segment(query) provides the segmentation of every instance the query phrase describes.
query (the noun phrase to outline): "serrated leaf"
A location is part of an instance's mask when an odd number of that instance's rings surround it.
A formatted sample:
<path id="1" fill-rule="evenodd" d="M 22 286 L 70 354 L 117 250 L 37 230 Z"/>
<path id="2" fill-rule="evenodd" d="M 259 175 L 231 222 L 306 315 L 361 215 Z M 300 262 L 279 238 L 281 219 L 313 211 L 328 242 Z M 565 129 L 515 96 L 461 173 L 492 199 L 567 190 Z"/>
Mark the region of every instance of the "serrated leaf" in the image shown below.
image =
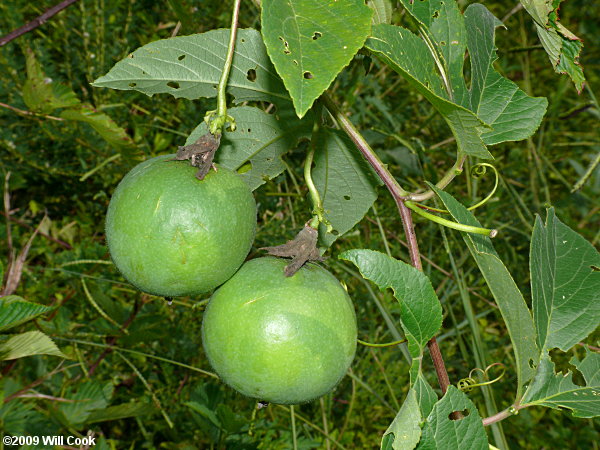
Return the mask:
<path id="1" fill-rule="evenodd" d="M 362 46 L 370 31 L 372 11 L 362 0 L 263 0 L 261 13 L 262 33 L 269 56 L 292 98 L 296 112 L 300 118 L 304 115 L 316 100 L 321 95 Z"/>
<path id="2" fill-rule="evenodd" d="M 111 382 L 101 383 L 98 381 L 93 380 L 81 383 L 77 387 L 77 392 L 67 398 L 74 401 L 67 403 L 61 403 L 58 409 L 70 425 L 76 427 L 85 423 L 94 410 L 100 410 L 107 407 L 113 394 L 114 387 Z"/>
<path id="3" fill-rule="evenodd" d="M 301 120 L 297 118 L 291 108 L 287 108 L 273 114 L 269 114 L 257 108 L 244 106 L 228 109 L 228 114 L 235 118 L 237 127 L 235 131 L 226 131 L 223 135 L 220 146 L 216 153 L 215 159 L 217 163 L 231 170 L 237 170 L 249 161 L 252 167 L 241 174 L 252 190 L 265 183 L 266 179 L 271 179 L 282 173 L 286 166 L 281 159 L 282 155 L 296 147 L 299 139 L 310 137 L 312 130 L 312 117 L 307 117 Z M 189 136 L 186 141 L 186 145 L 192 144 L 201 136 L 209 132 L 206 125 L 203 121 Z"/>
<path id="4" fill-rule="evenodd" d="M 535 374 L 534 364 L 539 358 L 540 353 L 536 345 L 536 333 L 530 312 L 521 293 L 513 279 L 496 252 L 489 238 L 480 234 L 462 233 L 463 238 L 471 254 L 475 260 L 491 292 L 494 297 L 506 324 L 515 354 L 515 361 L 518 380 L 516 397 L 517 401 L 522 397 L 523 387 Z M 482 226 L 470 211 L 469 211 L 449 194 L 442 191 L 430 184 L 454 219 L 460 223 L 477 227 Z"/>
<path id="5" fill-rule="evenodd" d="M 583 44 L 580 39 L 560 23 L 558 17 L 558 12 L 562 0 L 555 1 L 551 2 L 547 0 L 521 0 L 521 3 L 534 20 L 536 25 L 536 30 L 543 46 L 547 53 L 553 67 L 557 73 L 566 74 L 571 78 L 578 92 L 581 92 L 585 79 L 582 67 L 579 63 L 579 59 Z"/>
<path id="6" fill-rule="evenodd" d="M 582 340 L 600 324 L 600 271 L 593 267 L 600 268 L 600 253 L 582 237 L 564 224 L 555 216 L 554 209 L 550 208 L 547 213 L 546 225 L 537 217 L 531 240 L 530 264 L 533 314 L 538 336 L 538 345 L 543 353 L 556 347 L 566 351 Z"/>
<path id="7" fill-rule="evenodd" d="M 73 108 L 62 111 L 60 115 L 63 119 L 76 121 L 86 123 L 92 127 L 104 140 L 117 149 L 127 152 L 131 152 L 137 147 L 129 135 L 108 116 L 95 110 L 93 107 L 87 104 L 83 104 L 78 108 Z"/>
<path id="8" fill-rule="evenodd" d="M 398 26 L 381 24 L 373 27 L 372 36 L 367 41 L 365 46 L 405 78 L 412 87 L 424 96 L 443 117 L 456 138 L 459 151 L 471 156 L 487 159 L 493 159 L 480 137 L 487 125 L 468 109 L 452 102 L 445 97 L 443 81 L 438 74 L 435 63 L 425 42 L 408 30 Z"/>
<path id="9" fill-rule="evenodd" d="M 339 237 L 354 227 L 365 215 L 372 206 L 377 197 L 377 186 L 382 184 L 380 179 L 358 151 L 354 143 L 343 132 L 326 128 L 321 128 L 316 135 L 314 161 L 314 167 L 312 171 L 313 180 L 322 200 L 326 218 L 333 228 L 332 232 L 327 232 L 326 226 L 321 223 L 319 231 L 319 244 L 329 247 Z"/>
<path id="10" fill-rule="evenodd" d="M 567 408 L 572 410 L 573 416 L 583 418 L 596 417 L 600 415 L 600 357 L 598 353 L 586 351 L 586 355 L 580 362 L 575 356 L 569 361 L 583 375 L 586 385 L 582 386 L 576 385 L 572 379 L 572 373 L 563 374 L 554 372 L 554 365 L 546 354 L 538 366 L 538 372 L 533 382 L 526 392 L 523 402 L 524 406 L 530 406 L 537 405 L 549 407 L 554 409 Z"/>
<path id="11" fill-rule="evenodd" d="M 29 302 L 18 296 L 14 295 L 11 295 L 0 298 L 0 332 L 4 331 L 33 319 L 44 313 L 54 310 L 56 308 L 35 303 Z"/>
<path id="12" fill-rule="evenodd" d="M 126 418 L 144 416 L 153 413 L 155 409 L 152 404 L 136 401 L 125 403 L 101 409 L 92 410 L 85 421 L 88 424 L 100 422 L 116 420 Z"/>
<path id="13" fill-rule="evenodd" d="M 160 93 L 166 93 L 192 100 L 204 97 L 216 97 L 217 87 L 225 61 L 230 32 L 228 29 L 219 29 L 200 34 L 170 38 L 152 42 L 136 50 L 126 58 L 119 62 L 106 74 L 93 82 L 93 86 L 125 90 L 135 90 L 150 96 Z M 252 100 L 258 100 L 276 103 L 288 103 L 290 99 L 267 54 L 260 33 L 253 29 L 238 29 L 234 56 L 227 86 L 227 92 L 233 96 L 236 103 Z"/>
<path id="14" fill-rule="evenodd" d="M 44 114 L 48 114 L 58 108 L 71 107 L 80 103 L 74 92 L 67 86 L 54 82 L 49 78 L 47 78 L 35 56 L 34 52 L 28 47 L 25 52 L 26 58 L 27 79 L 24 85 L 22 93 L 25 104 L 33 111 Z"/>
<path id="15" fill-rule="evenodd" d="M 31 331 L 12 336 L 0 344 L 0 360 L 11 360 L 36 355 L 47 355 L 69 358 L 61 352 L 51 338 L 39 331 Z"/>
<path id="16" fill-rule="evenodd" d="M 489 446 L 482 420 L 476 407 L 466 395 L 455 387 L 451 385 L 442 399 L 437 402 L 427 419 L 423 428 L 423 436 L 417 448 L 422 449 L 430 448 L 438 450 L 462 450 L 487 450 Z M 449 416 L 454 412 L 463 412 L 463 417 L 453 421 Z"/>
<path id="17" fill-rule="evenodd" d="M 416 447 L 420 439 L 421 433 L 420 423 L 421 421 L 421 415 L 415 391 L 410 389 L 405 400 L 402 405 L 395 418 L 383 435 L 381 449 L 386 450 L 392 449 L 397 450 L 410 450 Z"/>
<path id="18" fill-rule="evenodd" d="M 428 277 L 422 272 L 412 266 L 376 251 L 363 249 L 354 249 L 343 252 L 338 258 L 351 262 L 357 266 L 363 277 L 372 281 L 382 290 L 392 288 L 395 298 L 399 301 L 400 307 L 401 324 L 408 342 L 408 348 L 413 358 L 419 358 L 422 354 L 424 346 L 440 329 L 442 321 L 442 312 L 440 303 Z"/>
<path id="19" fill-rule="evenodd" d="M 424 26 L 421 30 L 422 38 L 401 27 L 382 25 L 374 26 L 372 36 L 365 45 L 400 74 L 442 114 L 456 138 L 459 151 L 471 156 L 487 159 L 492 159 L 485 146 L 527 138 L 538 128 L 547 106 L 547 99 L 529 97 L 513 82 L 504 78 L 492 67 L 497 57 L 494 43 L 495 28 L 502 23 L 483 6 L 475 4 L 468 7 L 463 17 L 455 2 L 426 1 L 403 3 Z M 471 86 L 468 90 L 463 74 L 465 55 L 467 48 L 471 63 Z"/>
<path id="20" fill-rule="evenodd" d="M 373 11 L 372 25 L 383 23 L 390 24 L 392 21 L 393 8 L 391 0 L 368 0 L 367 4 Z"/>
<path id="21" fill-rule="evenodd" d="M 497 59 L 495 42 L 495 29 L 503 24 L 486 7 L 480 4 L 471 4 L 464 13 L 464 20 L 467 32 L 467 45 L 471 62 L 471 88 L 469 92 L 470 104 L 469 108 L 475 112 L 479 118 L 492 127 L 492 130 L 482 133 L 482 139 L 488 146 L 509 141 L 518 141 L 530 137 L 539 126 L 546 110 L 548 102 L 545 98 L 534 98 L 529 96 L 513 82 L 503 77 L 494 69 L 493 64 Z M 460 70 L 462 74 L 462 65 Z"/>

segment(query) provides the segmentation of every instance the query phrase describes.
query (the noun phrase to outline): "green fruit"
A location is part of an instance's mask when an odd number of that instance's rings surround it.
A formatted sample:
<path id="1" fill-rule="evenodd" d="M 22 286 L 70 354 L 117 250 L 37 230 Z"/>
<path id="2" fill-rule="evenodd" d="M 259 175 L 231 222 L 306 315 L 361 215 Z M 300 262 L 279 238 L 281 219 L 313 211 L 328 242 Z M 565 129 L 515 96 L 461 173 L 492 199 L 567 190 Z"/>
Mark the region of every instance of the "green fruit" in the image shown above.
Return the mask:
<path id="1" fill-rule="evenodd" d="M 290 262 L 272 257 L 263 257 L 246 262 L 238 272 L 214 293 L 204 314 L 202 328 L 203 345 L 211 365 L 224 382 L 243 394 L 267 402 L 283 404 L 295 404 L 310 401 L 331 391 L 346 373 L 354 357 L 357 339 L 357 326 L 353 305 L 346 291 L 332 274 L 317 265 L 308 264 L 291 277 L 284 277 L 284 267 Z"/>
<path id="2" fill-rule="evenodd" d="M 202 294 L 215 288 L 231 277 L 244 261 L 252 245 L 256 227 L 256 204 L 250 189 L 239 175 L 226 169 L 211 170 L 202 182 L 195 178 L 196 169 L 186 161 L 174 161 L 171 154 L 150 159 L 134 167 L 118 185 L 110 202 L 106 219 L 106 237 L 112 259 L 125 278 L 140 290 L 151 294 L 168 297 Z"/>

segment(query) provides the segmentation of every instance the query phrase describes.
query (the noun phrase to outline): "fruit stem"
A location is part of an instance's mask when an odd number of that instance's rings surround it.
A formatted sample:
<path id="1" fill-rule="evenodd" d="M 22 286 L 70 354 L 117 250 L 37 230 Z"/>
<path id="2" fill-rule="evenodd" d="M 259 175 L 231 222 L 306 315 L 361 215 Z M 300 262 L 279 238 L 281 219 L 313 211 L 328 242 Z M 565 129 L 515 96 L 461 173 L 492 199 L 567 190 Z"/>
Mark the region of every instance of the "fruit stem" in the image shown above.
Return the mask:
<path id="1" fill-rule="evenodd" d="M 236 129 L 235 119 L 227 114 L 226 95 L 226 88 L 234 54 L 237 31 L 239 19 L 239 13 L 241 0 L 234 0 L 230 36 L 225 63 L 222 71 L 217 90 L 217 109 L 213 111 L 208 111 L 204 119 L 208 125 L 211 133 L 216 136 L 221 134 L 226 125 L 229 124 L 229 128 L 232 132 Z"/>
<path id="2" fill-rule="evenodd" d="M 320 108 L 317 108 L 315 120 L 313 127 L 311 141 L 309 149 L 307 153 L 304 165 L 304 176 L 306 185 L 308 189 L 313 207 L 313 217 L 309 223 L 309 226 L 318 230 L 319 223 L 323 223 L 328 227 L 328 231 L 330 231 L 331 226 L 328 220 L 324 216 L 324 210 L 321 198 L 312 178 L 312 167 L 316 146 L 317 134 L 319 130 Z"/>

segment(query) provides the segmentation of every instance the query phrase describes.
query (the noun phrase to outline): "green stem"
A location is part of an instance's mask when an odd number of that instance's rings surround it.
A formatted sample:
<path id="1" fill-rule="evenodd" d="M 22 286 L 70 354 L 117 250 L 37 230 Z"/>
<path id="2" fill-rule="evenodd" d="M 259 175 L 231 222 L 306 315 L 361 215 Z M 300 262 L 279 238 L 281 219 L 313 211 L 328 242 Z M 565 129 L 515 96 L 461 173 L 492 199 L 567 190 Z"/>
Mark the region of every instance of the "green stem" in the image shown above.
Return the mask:
<path id="1" fill-rule="evenodd" d="M 436 187 L 442 190 L 446 188 L 455 177 L 463 172 L 463 166 L 467 157 L 463 155 L 457 159 L 455 163 L 444 175 L 436 184 Z M 425 192 L 420 194 L 411 194 L 407 196 L 407 199 L 416 202 L 421 202 L 432 198 L 435 194 L 433 190 L 429 190 Z"/>
<path id="2" fill-rule="evenodd" d="M 377 344 L 371 343 L 357 339 L 357 342 L 362 345 L 370 347 L 378 348 L 389 347 L 401 344 L 407 342 L 407 339 L 398 340 L 393 342 L 381 344 Z"/>
<path id="3" fill-rule="evenodd" d="M 434 222 L 452 229 L 454 229 L 465 232 L 485 235 L 494 238 L 497 234 L 497 230 L 493 229 L 488 229 L 466 225 L 448 220 L 427 212 L 422 209 L 414 203 L 407 200 L 404 205 L 419 215 Z"/>
<path id="4" fill-rule="evenodd" d="M 313 213 L 314 215 L 309 225 L 313 228 L 318 228 L 318 224 L 324 221 L 324 213 L 321 198 L 312 178 L 312 174 L 311 171 L 314 158 L 316 134 L 319 128 L 318 119 L 315 119 L 315 123 L 314 123 L 310 148 L 307 153 L 304 165 L 304 176 L 306 185 L 308 189 L 313 207 Z"/>
<path id="5" fill-rule="evenodd" d="M 208 112 L 205 118 L 208 122 L 210 132 L 214 135 L 221 135 L 226 124 L 229 123 L 232 130 L 235 129 L 235 123 L 233 118 L 227 115 L 226 94 L 227 83 L 232 63 L 235 47 L 239 17 L 239 13 L 241 0 L 234 0 L 230 36 L 225 63 L 221 75 L 217 89 L 217 111 Z"/>

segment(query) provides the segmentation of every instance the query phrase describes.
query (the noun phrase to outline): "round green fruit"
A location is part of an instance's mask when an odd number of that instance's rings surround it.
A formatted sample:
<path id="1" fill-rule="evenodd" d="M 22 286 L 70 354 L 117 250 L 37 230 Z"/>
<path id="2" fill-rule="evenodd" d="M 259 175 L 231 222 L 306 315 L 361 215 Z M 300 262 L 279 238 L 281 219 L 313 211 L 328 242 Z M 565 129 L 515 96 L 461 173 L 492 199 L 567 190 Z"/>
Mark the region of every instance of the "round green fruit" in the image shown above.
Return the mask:
<path id="1" fill-rule="evenodd" d="M 211 365 L 223 381 L 244 395 L 277 404 L 296 404 L 310 401 L 331 391 L 346 373 L 354 357 L 357 339 L 357 326 L 353 305 L 346 291 L 332 274 L 317 265 L 307 264 L 291 277 L 284 276 L 284 267 L 290 262 L 272 257 L 263 257 L 246 262 L 237 273 L 214 293 L 204 314 L 202 328 L 203 345 Z"/>
<path id="2" fill-rule="evenodd" d="M 231 277 L 245 260 L 253 242 L 256 226 L 256 204 L 250 189 L 238 174 L 226 169 L 211 170 L 201 182 L 194 176 L 197 170 L 186 161 L 173 161 L 174 155 L 165 155 L 150 159 L 134 167 L 123 179 L 117 187 L 110 202 L 106 219 L 106 237 L 111 256 L 116 266 L 127 280 L 142 291 L 159 296 L 171 297 L 202 294 L 215 288 Z"/>

